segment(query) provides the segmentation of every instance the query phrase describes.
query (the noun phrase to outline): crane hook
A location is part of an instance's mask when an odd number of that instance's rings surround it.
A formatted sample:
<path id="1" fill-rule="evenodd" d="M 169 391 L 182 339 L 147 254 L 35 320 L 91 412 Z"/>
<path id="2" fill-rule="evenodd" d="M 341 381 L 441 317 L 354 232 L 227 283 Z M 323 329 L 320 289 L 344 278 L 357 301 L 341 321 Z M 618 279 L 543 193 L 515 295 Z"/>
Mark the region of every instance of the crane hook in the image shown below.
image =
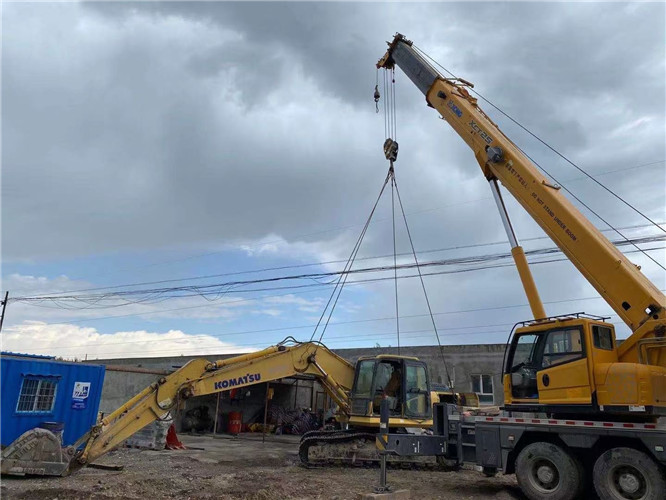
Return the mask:
<path id="1" fill-rule="evenodd" d="M 378 85 L 375 86 L 374 95 L 374 99 L 376 106 L 376 113 L 379 113 L 379 109 L 378 104 L 380 97 L 380 93 L 378 89 Z"/>

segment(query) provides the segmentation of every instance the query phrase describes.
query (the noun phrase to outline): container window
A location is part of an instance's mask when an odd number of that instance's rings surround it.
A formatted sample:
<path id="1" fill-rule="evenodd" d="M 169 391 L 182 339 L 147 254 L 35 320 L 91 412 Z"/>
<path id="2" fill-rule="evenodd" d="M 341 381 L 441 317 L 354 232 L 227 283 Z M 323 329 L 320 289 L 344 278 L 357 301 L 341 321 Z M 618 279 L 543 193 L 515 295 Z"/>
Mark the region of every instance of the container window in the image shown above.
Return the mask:
<path id="1" fill-rule="evenodd" d="M 55 400 L 57 385 L 57 380 L 51 379 L 30 377 L 23 379 L 16 411 L 19 413 L 49 413 L 53 411 Z"/>

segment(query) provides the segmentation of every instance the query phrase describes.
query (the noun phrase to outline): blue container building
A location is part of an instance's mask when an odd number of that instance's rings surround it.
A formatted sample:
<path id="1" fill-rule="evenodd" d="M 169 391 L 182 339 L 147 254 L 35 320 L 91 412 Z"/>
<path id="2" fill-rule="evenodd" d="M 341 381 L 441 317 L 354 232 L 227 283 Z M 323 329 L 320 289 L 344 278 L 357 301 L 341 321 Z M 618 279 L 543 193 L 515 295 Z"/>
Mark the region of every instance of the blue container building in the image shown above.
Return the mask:
<path id="1" fill-rule="evenodd" d="M 2 352 L 0 356 L 0 387 L 1 391 L 0 426 L 1 443 L 3 447 L 9 445 L 24 432 L 49 422 L 46 428 L 57 428 L 64 424 L 63 445 L 67 446 L 72 444 L 96 423 L 102 391 L 105 372 L 105 366 L 61 361 L 57 361 L 52 357 Z"/>

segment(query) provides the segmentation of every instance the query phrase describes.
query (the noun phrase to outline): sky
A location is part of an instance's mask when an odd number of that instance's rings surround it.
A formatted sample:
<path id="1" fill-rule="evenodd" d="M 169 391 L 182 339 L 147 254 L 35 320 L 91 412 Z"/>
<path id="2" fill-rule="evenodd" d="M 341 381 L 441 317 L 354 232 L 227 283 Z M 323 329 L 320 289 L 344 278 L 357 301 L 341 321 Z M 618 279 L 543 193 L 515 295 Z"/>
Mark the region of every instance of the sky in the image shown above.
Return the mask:
<path id="1" fill-rule="evenodd" d="M 326 279 L 315 277 L 223 288 L 224 293 L 203 297 L 193 288 L 174 298 L 22 302 L 19 298 L 103 287 L 115 287 L 90 293 L 188 285 L 208 285 L 342 270 L 382 186 L 388 166 L 383 154 L 384 118 L 371 98 L 379 76 L 374 66 L 396 31 L 404 34 L 447 69 L 475 84 L 476 90 L 654 221 L 666 222 L 665 11 L 664 3 L 382 3 L 136 2 L 42 3 L 4 3 L 2 7 L 2 271 L 2 288 L 11 294 L 0 339 L 4 350 L 91 359 L 242 352 L 267 347 L 289 336 L 308 341 L 333 290 Z M 419 90 L 398 70 L 396 74 L 396 138 L 401 146 L 395 172 L 413 243 L 421 261 L 506 254 L 510 249 L 487 183 L 469 149 L 425 102 Z M 500 267 L 471 270 L 468 263 L 431 268 L 424 281 L 442 344 L 504 343 L 513 324 L 531 317 L 515 268 L 505 259 Z M 386 271 L 349 276 L 322 340 L 331 347 L 397 346 L 395 283 Z M 630 238 L 664 236 L 663 232 L 599 187 L 493 109 L 481 105 L 502 130 L 585 203 Z M 610 316 L 622 338 L 629 330 L 567 260 L 531 266 L 548 315 L 579 312 Z M 404 269 L 398 283 L 401 346 L 437 344 L 416 270 Z M 359 250 L 354 269 L 394 263 L 390 191 L 381 200 Z M 519 239 L 527 251 L 553 247 L 543 232 L 505 191 L 507 206 Z M 664 271 L 638 251 L 626 254 L 662 291 L 666 286 Z M 401 265 L 414 263 L 404 224 L 396 220 L 396 247 Z M 656 261 L 666 261 L 663 240 L 642 245 Z M 609 226 L 575 202 L 600 230 Z"/>

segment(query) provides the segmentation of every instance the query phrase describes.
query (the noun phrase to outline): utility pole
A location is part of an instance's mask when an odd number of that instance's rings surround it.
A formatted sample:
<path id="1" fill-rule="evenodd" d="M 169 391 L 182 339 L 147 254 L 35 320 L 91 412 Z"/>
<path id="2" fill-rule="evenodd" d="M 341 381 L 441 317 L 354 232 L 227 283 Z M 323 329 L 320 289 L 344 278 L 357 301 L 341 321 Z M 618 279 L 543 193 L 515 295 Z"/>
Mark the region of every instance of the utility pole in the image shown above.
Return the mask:
<path id="1" fill-rule="evenodd" d="M 3 323 L 4 321 L 6 307 L 8 300 L 9 291 L 6 291 L 4 299 L 1 303 L 2 305 L 2 311 L 0 317 L 0 331 L 1 333 Z"/>

